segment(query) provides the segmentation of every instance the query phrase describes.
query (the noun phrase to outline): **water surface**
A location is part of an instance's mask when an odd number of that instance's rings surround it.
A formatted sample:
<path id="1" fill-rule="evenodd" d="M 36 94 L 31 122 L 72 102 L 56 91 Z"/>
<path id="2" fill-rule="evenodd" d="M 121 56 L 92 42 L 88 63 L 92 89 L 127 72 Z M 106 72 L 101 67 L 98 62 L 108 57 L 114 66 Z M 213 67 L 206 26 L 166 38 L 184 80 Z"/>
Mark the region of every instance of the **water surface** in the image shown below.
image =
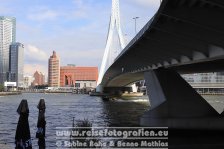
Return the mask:
<path id="1" fill-rule="evenodd" d="M 14 140 L 16 129 L 17 124 L 19 117 L 16 111 L 21 100 L 27 98 L 30 112 L 29 117 L 29 123 L 32 137 L 33 141 L 33 147 L 37 149 L 37 139 L 35 138 L 37 118 L 38 118 L 38 112 L 37 105 L 40 98 L 45 99 L 46 105 L 46 113 L 45 113 L 47 125 L 46 126 L 46 145 L 48 149 L 55 148 L 56 136 L 56 127 L 71 127 L 72 125 L 73 118 L 75 118 L 75 122 L 80 121 L 78 120 L 88 119 L 93 125 L 98 127 L 103 126 L 138 126 L 140 117 L 149 107 L 149 103 L 145 100 L 123 100 L 104 102 L 98 97 L 91 97 L 87 95 L 63 94 L 26 94 L 11 96 L 0 97 L 0 147 L 5 149 L 10 148 L 10 149 L 14 148 Z"/>

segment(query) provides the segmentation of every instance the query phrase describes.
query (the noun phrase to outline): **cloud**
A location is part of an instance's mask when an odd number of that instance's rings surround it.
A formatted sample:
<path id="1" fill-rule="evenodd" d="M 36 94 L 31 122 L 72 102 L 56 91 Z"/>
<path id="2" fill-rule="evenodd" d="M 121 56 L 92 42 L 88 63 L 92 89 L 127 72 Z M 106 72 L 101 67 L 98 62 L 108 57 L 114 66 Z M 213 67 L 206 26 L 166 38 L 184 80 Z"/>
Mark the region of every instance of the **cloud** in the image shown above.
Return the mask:
<path id="1" fill-rule="evenodd" d="M 59 15 L 57 12 L 49 9 L 43 8 L 39 8 L 41 9 L 38 9 L 34 11 L 29 14 L 28 15 L 28 19 L 35 21 L 42 21 L 49 20 L 47 21 L 51 20 L 55 20 Z"/>
<path id="2" fill-rule="evenodd" d="M 25 64 L 24 67 L 24 74 L 27 75 L 33 75 L 35 71 L 39 71 L 43 73 L 45 76 L 46 78 L 47 74 L 47 66 L 46 65 L 34 64 Z"/>
<path id="3" fill-rule="evenodd" d="M 96 3 L 95 1 L 91 0 L 72 0 L 72 4 L 69 10 L 68 8 L 65 13 L 65 10 L 61 10 L 64 11 L 60 13 L 67 19 L 79 20 L 81 19 L 86 20 L 90 20 L 95 19 L 97 15 L 95 14 L 98 14 L 98 10 L 102 10 L 104 11 L 100 5 L 99 4 L 101 3 Z"/>
<path id="4" fill-rule="evenodd" d="M 80 8 L 84 6 L 84 4 L 83 0 L 73 0 L 73 2 L 72 0 L 73 4 Z"/>
<path id="5" fill-rule="evenodd" d="M 68 18 L 75 19 L 87 19 L 88 17 L 88 15 L 84 8 L 80 9 L 78 9 L 73 12 L 72 11 L 70 15 L 64 15 Z"/>
<path id="6" fill-rule="evenodd" d="M 21 14 L 21 16 L 17 17 L 17 40 L 25 44 L 25 68 L 27 73 L 33 73 L 35 69 L 43 71 L 47 73 L 48 64 L 47 63 L 49 57 L 54 49 L 59 55 L 61 59 L 61 65 L 65 65 L 69 63 L 72 63 L 83 66 L 100 66 L 105 46 L 111 10 L 111 1 L 81 0 L 70 0 L 66 1 L 55 1 L 49 5 L 49 1 L 41 1 L 37 3 L 30 1 L 30 5 L 24 4 L 28 9 L 19 11 L 15 9 L 17 15 Z M 158 8 L 160 0 L 120 0 L 121 18 L 122 29 L 125 36 L 129 41 L 135 36 L 134 27 L 134 22 L 132 18 L 138 16 L 140 17 L 137 23 L 137 29 L 140 30 L 149 20 L 155 13 Z M 20 2 L 18 4 L 17 8 L 21 8 Z"/>
<path id="7" fill-rule="evenodd" d="M 29 62 L 43 62 L 47 61 L 48 57 L 45 51 L 42 50 L 32 45 L 29 45 L 25 46 L 25 59 Z"/>
<path id="8" fill-rule="evenodd" d="M 36 35 L 32 37 L 36 37 L 38 33 L 39 34 L 41 31 L 41 30 L 37 28 L 32 27 L 34 26 L 29 26 L 28 24 L 17 21 L 17 25 L 16 23 L 17 29 L 17 34 L 18 32 L 20 36 L 21 35 L 21 34 L 27 38 L 26 40 L 29 39 L 30 35 Z M 18 37 L 20 38 L 22 37 Z"/>
<path id="9" fill-rule="evenodd" d="M 12 12 L 13 10 L 7 7 L 5 7 L 1 5 L 0 7 L 0 11 L 1 15 L 4 14 L 8 14 Z"/>
<path id="10" fill-rule="evenodd" d="M 160 4 L 160 0 L 128 0 L 129 2 L 134 3 L 140 6 L 141 7 L 153 7 L 157 8 Z"/>
<path id="11" fill-rule="evenodd" d="M 78 65 L 84 65 L 89 66 L 87 65 L 95 66 L 99 65 L 104 51 L 104 48 L 106 40 L 106 33 L 105 35 L 98 32 L 98 33 L 89 26 L 79 30 L 83 30 L 81 31 L 73 30 L 67 31 L 65 29 L 65 31 L 54 38 L 50 38 L 42 43 L 42 48 L 44 45 L 44 49 L 51 49 L 51 50 L 45 51 L 50 54 L 52 51 L 52 44 L 53 42 L 54 47 L 53 51 L 54 50 L 58 53 L 61 58 L 61 65 L 65 65 L 69 63 L 74 63 Z"/>
<path id="12" fill-rule="evenodd" d="M 86 19 L 90 18 L 88 16 L 92 14 L 89 10 L 94 9 L 90 4 L 91 4 L 91 0 L 85 0 L 85 2 L 82 0 L 73 0 L 71 1 L 72 2 L 68 1 L 60 6 L 53 6 L 45 5 L 32 7 L 32 9 L 29 9 L 27 15 L 28 13 L 27 18 L 33 21 L 40 21 L 38 22 L 47 21 L 54 21 L 58 20 L 63 21 L 74 19 L 76 20 L 79 19 Z M 63 20 L 61 19 L 62 17 L 63 19 Z"/>
<path id="13" fill-rule="evenodd" d="M 104 49 L 93 49 L 91 50 L 65 50 L 64 52 L 60 52 L 59 55 L 61 57 L 65 57 L 68 59 L 61 59 L 61 65 L 64 66 L 62 65 L 72 64 L 76 64 L 78 66 L 97 66 L 99 65 L 99 61 L 98 60 L 102 58 Z M 70 53 L 69 55 L 66 53 Z"/>

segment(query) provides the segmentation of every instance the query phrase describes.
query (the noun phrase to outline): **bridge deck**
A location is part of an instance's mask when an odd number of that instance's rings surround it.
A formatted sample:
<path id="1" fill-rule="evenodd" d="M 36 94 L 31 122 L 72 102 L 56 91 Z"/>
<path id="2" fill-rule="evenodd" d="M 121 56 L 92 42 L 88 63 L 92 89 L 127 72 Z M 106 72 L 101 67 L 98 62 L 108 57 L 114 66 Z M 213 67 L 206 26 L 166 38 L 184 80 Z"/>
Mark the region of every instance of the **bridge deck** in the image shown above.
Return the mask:
<path id="1" fill-rule="evenodd" d="M 102 84 L 111 86 L 113 81 L 123 84 L 122 79 L 124 82 L 126 76 L 130 76 L 129 83 L 133 82 L 141 78 L 142 75 L 140 73 L 151 69 L 155 69 L 162 67 L 175 69 L 185 73 L 197 72 L 218 71 L 223 70 L 224 66 L 224 0 L 164 0 L 163 1 L 158 11 L 155 15 L 128 45 L 120 54 L 105 74 L 103 78 Z M 125 77 L 121 77 L 124 73 Z M 135 76 L 134 73 L 138 73 Z"/>

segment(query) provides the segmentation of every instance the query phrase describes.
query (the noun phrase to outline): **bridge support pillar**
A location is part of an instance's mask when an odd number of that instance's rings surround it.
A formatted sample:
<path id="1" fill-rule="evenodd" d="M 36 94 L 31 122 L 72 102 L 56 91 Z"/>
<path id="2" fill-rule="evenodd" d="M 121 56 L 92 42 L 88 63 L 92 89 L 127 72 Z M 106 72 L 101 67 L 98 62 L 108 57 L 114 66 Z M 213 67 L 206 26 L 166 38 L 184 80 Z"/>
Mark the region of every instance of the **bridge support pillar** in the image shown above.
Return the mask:
<path id="1" fill-rule="evenodd" d="M 157 70 L 152 70 L 145 73 L 145 79 L 149 98 L 151 107 L 150 106 L 150 110 L 143 115 L 140 122 L 142 126 L 157 127 L 167 127 L 177 129 L 220 129 L 220 128 L 224 129 L 224 118 L 220 119 L 219 113 L 209 105 L 205 99 L 200 95 L 175 71 L 168 69 L 159 69 Z"/>
<path id="2" fill-rule="evenodd" d="M 96 88 L 96 92 L 99 93 L 103 93 L 103 88 L 101 84 L 99 84 Z"/>

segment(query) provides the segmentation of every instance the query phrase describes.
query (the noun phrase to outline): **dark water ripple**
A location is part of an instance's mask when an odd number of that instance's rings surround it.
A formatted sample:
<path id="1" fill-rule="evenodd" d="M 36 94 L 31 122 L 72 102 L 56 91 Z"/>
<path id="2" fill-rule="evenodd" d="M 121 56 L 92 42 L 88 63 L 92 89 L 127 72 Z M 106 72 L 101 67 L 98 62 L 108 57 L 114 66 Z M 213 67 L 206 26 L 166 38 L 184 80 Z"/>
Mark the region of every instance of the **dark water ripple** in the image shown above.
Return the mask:
<path id="1" fill-rule="evenodd" d="M 0 97 L 0 149 L 10 149 L 14 148 L 14 140 L 16 128 L 19 116 L 16 112 L 17 108 L 19 104 L 22 99 L 27 99 L 29 107 L 30 112 L 29 117 L 29 122 L 31 134 L 32 138 L 33 148 L 37 148 L 37 139 L 35 138 L 36 128 L 38 113 L 37 105 L 40 98 L 44 98 L 46 103 L 46 119 L 47 123 L 46 128 L 46 143 L 47 149 L 54 149 L 56 140 L 56 127 L 71 127 L 73 116 L 76 122 L 80 120 L 87 119 L 92 122 L 93 126 L 138 126 L 139 122 L 139 118 L 148 108 L 148 103 L 146 100 L 141 102 L 127 101 L 119 101 L 103 102 L 100 98 L 96 97 L 91 97 L 87 95 L 58 94 L 23 94 L 21 95 Z"/>

